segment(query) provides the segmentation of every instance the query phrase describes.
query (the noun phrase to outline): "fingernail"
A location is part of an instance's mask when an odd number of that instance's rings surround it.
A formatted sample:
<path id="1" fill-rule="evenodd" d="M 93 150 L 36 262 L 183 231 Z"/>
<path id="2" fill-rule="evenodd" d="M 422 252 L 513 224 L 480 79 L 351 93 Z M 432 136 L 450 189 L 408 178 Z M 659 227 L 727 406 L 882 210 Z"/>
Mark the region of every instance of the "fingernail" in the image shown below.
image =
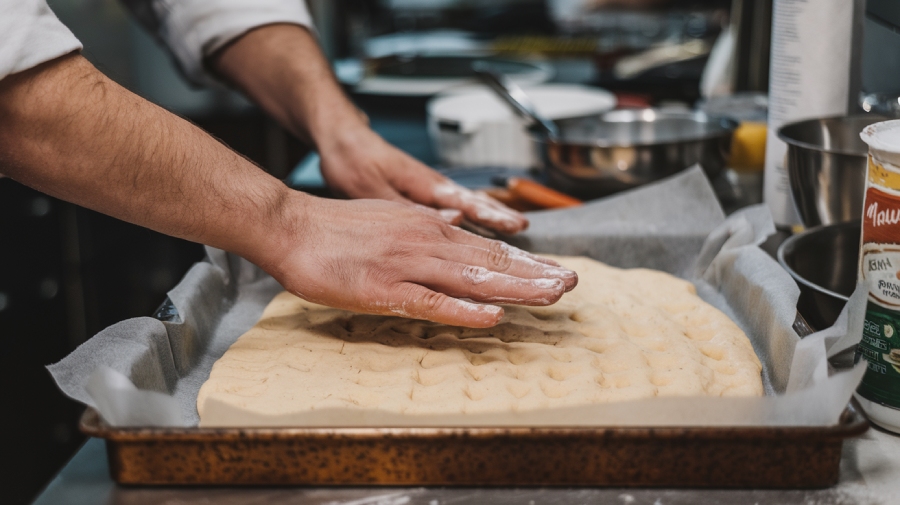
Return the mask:
<path id="1" fill-rule="evenodd" d="M 502 317 L 504 311 L 502 307 L 490 305 L 486 305 L 481 307 L 483 307 L 485 312 L 491 315 L 496 316 Z"/>

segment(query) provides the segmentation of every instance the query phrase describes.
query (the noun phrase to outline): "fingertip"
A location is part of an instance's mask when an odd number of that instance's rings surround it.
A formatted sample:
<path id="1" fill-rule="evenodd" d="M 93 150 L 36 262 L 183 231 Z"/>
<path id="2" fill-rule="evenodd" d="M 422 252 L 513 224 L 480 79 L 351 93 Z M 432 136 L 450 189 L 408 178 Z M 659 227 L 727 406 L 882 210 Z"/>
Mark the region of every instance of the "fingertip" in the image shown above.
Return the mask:
<path id="1" fill-rule="evenodd" d="M 490 202 L 480 202 L 466 209 L 466 213 L 469 218 L 475 222 L 499 232 L 506 234 L 514 234 L 524 230 L 527 226 L 527 219 L 520 213 L 497 202 L 494 201 Z"/>
<path id="2" fill-rule="evenodd" d="M 522 213 L 517 211 L 513 211 L 519 223 L 520 231 L 527 229 L 530 223 L 527 217 Z"/>
<path id="3" fill-rule="evenodd" d="M 515 220 L 510 218 L 500 217 L 487 219 L 483 216 L 475 216 L 474 221 L 479 224 L 506 235 L 516 234 L 519 230 Z"/>
<path id="4" fill-rule="evenodd" d="M 566 292 L 569 292 L 573 290 L 577 285 L 579 280 L 578 277 L 577 273 L 573 271 L 572 273 L 573 275 L 570 279 L 566 281 Z"/>
<path id="5" fill-rule="evenodd" d="M 486 305 L 472 304 L 478 308 L 479 316 L 477 326 L 472 327 L 479 327 L 483 328 L 496 326 L 502 319 L 505 313 L 504 309 L 502 307 L 494 305 Z"/>
<path id="6" fill-rule="evenodd" d="M 554 278 L 559 279 L 564 283 L 565 291 L 567 292 L 572 290 L 578 284 L 578 277 L 576 272 L 565 268 L 566 267 L 551 267 L 545 268 L 544 273 L 548 274 Z"/>
<path id="7" fill-rule="evenodd" d="M 498 230 L 506 234 L 514 234 L 519 233 L 527 229 L 529 224 L 528 220 L 523 216 L 516 212 L 512 217 L 502 223 L 503 229 Z"/>
<path id="8" fill-rule="evenodd" d="M 452 320 L 436 321 L 456 326 L 475 328 L 487 328 L 495 326 L 500 323 L 505 313 L 504 308 L 494 305 L 487 305 L 459 300 L 457 299 L 459 310 L 452 316 Z"/>
<path id="9" fill-rule="evenodd" d="M 519 225 L 508 225 L 504 227 L 498 226 L 494 227 L 501 233 L 505 235 L 515 235 L 525 230 L 525 228 Z"/>
<path id="10" fill-rule="evenodd" d="M 547 279 L 553 281 L 552 285 L 549 288 L 553 293 L 552 297 L 548 300 L 547 306 L 557 302 L 564 295 L 567 290 L 566 288 L 567 286 L 565 280 L 558 278 L 553 279 Z"/>
<path id="11" fill-rule="evenodd" d="M 496 302 L 501 301 L 508 303 L 530 306 L 545 306 L 554 304 L 566 293 L 566 284 L 562 279 L 548 277 L 546 278 L 524 279 L 519 279 L 519 285 L 523 287 L 527 286 L 526 290 L 521 290 L 519 296 L 512 297 L 496 298 L 489 301 Z"/>

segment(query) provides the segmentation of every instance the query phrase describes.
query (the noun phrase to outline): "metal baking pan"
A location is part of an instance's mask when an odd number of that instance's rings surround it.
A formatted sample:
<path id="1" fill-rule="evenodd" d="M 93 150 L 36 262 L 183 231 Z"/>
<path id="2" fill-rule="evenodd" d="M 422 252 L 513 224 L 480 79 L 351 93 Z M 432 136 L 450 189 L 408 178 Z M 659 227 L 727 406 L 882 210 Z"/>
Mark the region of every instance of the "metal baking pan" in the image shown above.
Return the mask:
<path id="1" fill-rule="evenodd" d="M 105 439 L 111 477 L 120 484 L 145 485 L 318 485 L 560 486 L 704 488 L 824 488 L 838 483 L 842 440 L 865 433 L 869 424 L 853 400 L 835 427 L 651 427 L 423 428 L 121 428 L 108 426 L 93 408 L 86 409 L 79 426 L 86 435 Z M 177 311 L 168 299 L 154 312 L 154 317 L 165 322 L 178 319 Z M 852 348 L 829 361 L 836 368 L 852 367 Z M 813 333 L 799 313 L 793 327 L 801 337 Z"/>
<path id="2" fill-rule="evenodd" d="M 822 488 L 837 484 L 843 439 L 862 434 L 869 425 L 858 409 L 850 405 L 836 426 L 821 427 L 545 428 L 264 428 L 240 429 L 180 428 L 114 428 L 105 424 L 93 408 L 88 408 L 81 420 L 81 430 L 87 435 L 105 439 L 111 477 L 120 484 L 163 485 L 392 485 L 489 486 L 595 486 L 697 488 Z"/>

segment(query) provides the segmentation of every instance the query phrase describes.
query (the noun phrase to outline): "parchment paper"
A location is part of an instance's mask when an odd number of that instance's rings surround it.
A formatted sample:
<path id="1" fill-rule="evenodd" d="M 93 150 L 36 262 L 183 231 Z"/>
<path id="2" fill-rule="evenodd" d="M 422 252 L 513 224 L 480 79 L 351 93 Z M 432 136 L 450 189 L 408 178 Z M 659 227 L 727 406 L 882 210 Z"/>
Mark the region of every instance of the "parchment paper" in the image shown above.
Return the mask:
<path id="1" fill-rule="evenodd" d="M 748 334 L 764 366 L 763 377 L 767 395 L 762 398 L 668 398 L 583 407 L 503 414 L 443 416 L 410 416 L 370 410 L 332 409 L 286 416 L 258 416 L 212 400 L 205 408 L 225 413 L 231 426 L 507 426 L 620 425 L 660 426 L 835 425 L 864 371 L 864 364 L 829 377 L 826 357 L 857 342 L 862 322 L 863 296 L 854 297 L 855 309 L 841 316 L 834 327 L 801 341 L 792 329 L 799 292 L 791 277 L 757 246 L 774 230 L 769 212 L 762 206 L 747 208 L 726 220 L 708 182 L 698 166 L 664 181 L 575 209 L 532 213 L 530 229 L 510 242 L 538 252 L 589 256 L 619 267 L 654 267 L 694 281 L 700 296 L 730 316 Z M 282 289 L 275 281 L 247 261 L 211 248 L 207 261 L 195 265 L 169 295 L 181 319 L 166 323 L 147 317 L 123 321 L 99 333 L 49 370 L 65 394 L 97 409 L 108 423 L 115 426 L 195 426 L 199 423 L 195 404 L 198 391 L 214 363 L 241 334 L 255 324 L 270 299 Z"/>

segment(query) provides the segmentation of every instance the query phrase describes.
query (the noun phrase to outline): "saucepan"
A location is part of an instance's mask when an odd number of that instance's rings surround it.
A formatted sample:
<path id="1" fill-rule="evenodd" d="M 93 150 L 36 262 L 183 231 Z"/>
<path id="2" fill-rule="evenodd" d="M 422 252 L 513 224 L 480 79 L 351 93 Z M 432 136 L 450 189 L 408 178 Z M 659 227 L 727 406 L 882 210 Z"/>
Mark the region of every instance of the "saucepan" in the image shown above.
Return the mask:
<path id="1" fill-rule="evenodd" d="M 598 197 L 639 186 L 674 174 L 698 163 L 712 180 L 725 168 L 730 151 L 732 136 L 739 123 L 731 119 L 713 117 L 699 111 L 650 109 L 618 110 L 598 115 L 560 120 L 555 122 L 539 116 L 529 102 L 526 94 L 514 84 L 491 72 L 482 70 L 477 74 L 518 113 L 532 122 L 530 132 L 549 182 L 565 192 L 584 198 Z"/>

